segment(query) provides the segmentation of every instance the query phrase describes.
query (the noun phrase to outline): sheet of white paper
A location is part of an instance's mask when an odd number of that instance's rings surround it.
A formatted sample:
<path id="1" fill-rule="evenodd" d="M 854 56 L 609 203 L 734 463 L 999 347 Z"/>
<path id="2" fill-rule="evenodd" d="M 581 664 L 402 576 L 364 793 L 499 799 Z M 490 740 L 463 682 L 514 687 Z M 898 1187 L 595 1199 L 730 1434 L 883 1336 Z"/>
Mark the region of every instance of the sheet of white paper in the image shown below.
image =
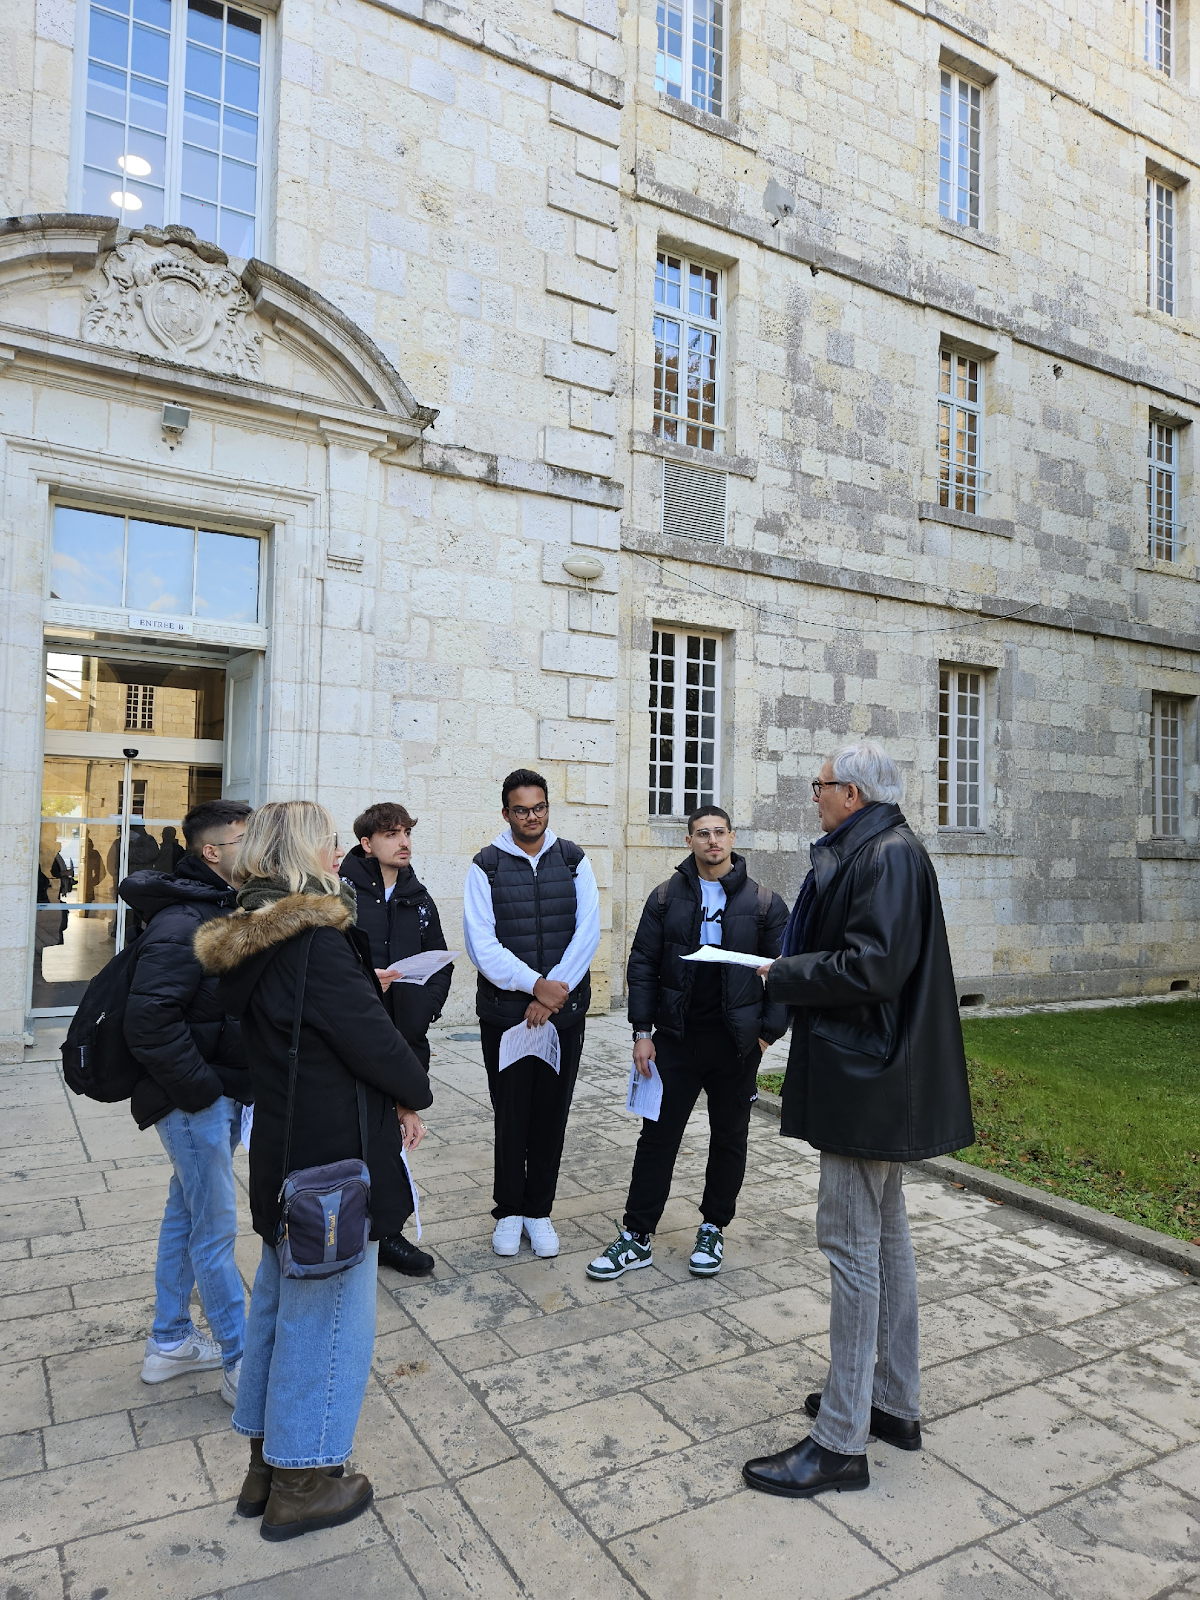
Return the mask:
<path id="1" fill-rule="evenodd" d="M 769 963 L 771 958 L 737 951 L 725 950 L 719 946 L 705 945 L 695 952 L 682 957 L 683 960 L 707 963 L 731 964 L 755 968 Z"/>
<path id="2" fill-rule="evenodd" d="M 651 1075 L 646 1079 L 637 1071 L 636 1064 L 631 1064 L 630 1076 L 626 1105 L 627 1110 L 648 1120 L 658 1121 L 661 1108 L 663 1089 L 661 1077 L 655 1063 L 650 1061 Z"/>
<path id="3" fill-rule="evenodd" d="M 431 976 L 456 959 L 460 952 L 447 950 L 428 950 L 411 955 L 391 964 L 386 970 L 396 974 L 400 982 L 423 986 Z"/>
<path id="4" fill-rule="evenodd" d="M 402 1147 L 402 1160 L 409 1178 L 414 1208 L 413 1215 L 416 1232 L 416 1240 L 420 1240 L 422 1233 L 419 1211 L 419 1197 L 417 1187 L 412 1175 L 411 1169 L 406 1151 Z"/>
<path id="5" fill-rule="evenodd" d="M 499 1070 L 503 1070 L 515 1062 L 529 1056 L 535 1056 L 545 1061 L 558 1073 L 560 1066 L 560 1047 L 558 1033 L 552 1023 L 548 1022 L 538 1027 L 530 1027 L 523 1021 L 502 1033 L 500 1044 Z"/>
<path id="6" fill-rule="evenodd" d="M 241 1142 L 246 1150 L 249 1152 L 253 1122 L 253 1105 L 243 1105 L 241 1111 Z"/>

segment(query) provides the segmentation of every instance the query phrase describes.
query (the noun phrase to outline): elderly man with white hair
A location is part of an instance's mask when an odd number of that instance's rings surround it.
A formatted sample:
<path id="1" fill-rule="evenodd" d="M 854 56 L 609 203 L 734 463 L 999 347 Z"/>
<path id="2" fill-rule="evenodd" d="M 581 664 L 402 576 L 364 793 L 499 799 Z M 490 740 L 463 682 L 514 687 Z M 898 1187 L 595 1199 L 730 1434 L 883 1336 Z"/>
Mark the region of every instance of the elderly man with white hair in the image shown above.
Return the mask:
<path id="1" fill-rule="evenodd" d="M 830 1489 L 866 1489 L 870 1483 L 865 1447 L 869 1435 L 905 1450 L 920 1449 L 917 1293 L 915 1267 L 902 1189 L 902 1163 L 955 1150 L 975 1140 L 952 967 L 935 871 L 899 808 L 902 789 L 898 768 L 879 743 L 864 741 L 842 747 L 823 767 L 812 788 L 824 836 L 811 846 L 812 866 L 791 914 L 779 959 L 759 969 L 767 980 L 767 998 L 792 1007 L 793 1032 L 783 1094 L 782 1135 L 805 1139 L 822 1153 L 816 1236 L 831 1270 L 830 1368 L 824 1391 L 805 1400 L 813 1424 L 808 1438 L 776 1455 L 746 1462 L 742 1475 L 753 1489 L 802 1498 Z"/>

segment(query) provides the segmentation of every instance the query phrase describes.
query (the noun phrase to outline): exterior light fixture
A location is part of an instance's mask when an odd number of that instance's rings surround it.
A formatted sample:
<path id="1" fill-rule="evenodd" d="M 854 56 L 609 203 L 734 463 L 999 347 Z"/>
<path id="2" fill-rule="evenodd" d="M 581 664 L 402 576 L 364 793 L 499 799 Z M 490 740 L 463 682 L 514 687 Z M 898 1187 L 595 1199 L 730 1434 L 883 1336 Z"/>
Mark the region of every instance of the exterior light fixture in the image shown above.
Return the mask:
<path id="1" fill-rule="evenodd" d="M 161 422 L 164 441 L 168 442 L 172 450 L 179 444 L 190 422 L 190 408 L 174 403 L 164 403 Z"/>
<path id="2" fill-rule="evenodd" d="M 562 562 L 564 570 L 570 575 L 586 582 L 598 579 L 604 575 L 604 565 L 597 557 L 586 555 L 570 556 Z"/>

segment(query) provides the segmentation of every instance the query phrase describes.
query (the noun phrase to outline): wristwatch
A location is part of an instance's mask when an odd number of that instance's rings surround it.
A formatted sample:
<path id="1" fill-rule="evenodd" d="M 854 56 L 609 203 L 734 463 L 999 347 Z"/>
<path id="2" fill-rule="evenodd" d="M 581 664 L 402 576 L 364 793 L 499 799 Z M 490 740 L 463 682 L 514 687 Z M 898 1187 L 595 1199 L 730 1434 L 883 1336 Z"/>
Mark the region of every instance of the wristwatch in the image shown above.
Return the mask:
<path id="1" fill-rule="evenodd" d="M 646 1030 L 634 1030 L 633 1035 L 633 1040 L 635 1043 L 643 1040 L 648 1040 L 652 1038 L 652 1031 Z"/>

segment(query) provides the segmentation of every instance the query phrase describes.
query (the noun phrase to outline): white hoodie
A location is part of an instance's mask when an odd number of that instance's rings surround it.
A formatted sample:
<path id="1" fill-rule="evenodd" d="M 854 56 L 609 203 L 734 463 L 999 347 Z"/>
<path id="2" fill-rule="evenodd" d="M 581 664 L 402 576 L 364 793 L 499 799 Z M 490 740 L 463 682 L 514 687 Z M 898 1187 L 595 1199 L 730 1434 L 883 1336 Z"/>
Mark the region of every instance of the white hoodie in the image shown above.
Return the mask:
<path id="1" fill-rule="evenodd" d="M 464 936 L 468 957 L 479 971 L 499 990 L 531 994 L 541 975 L 502 945 L 496 935 L 491 889 L 486 873 L 472 862 L 464 889 Z M 565 983 L 571 991 L 583 981 L 598 947 L 600 931 L 598 890 L 592 867 L 585 854 L 576 869 L 575 880 L 577 904 L 575 932 L 561 960 L 545 976 Z M 510 829 L 506 829 L 492 842 L 500 851 L 529 860 L 535 872 L 543 855 L 556 841 L 556 835 L 548 828 L 536 856 L 530 856 L 513 841 Z"/>

